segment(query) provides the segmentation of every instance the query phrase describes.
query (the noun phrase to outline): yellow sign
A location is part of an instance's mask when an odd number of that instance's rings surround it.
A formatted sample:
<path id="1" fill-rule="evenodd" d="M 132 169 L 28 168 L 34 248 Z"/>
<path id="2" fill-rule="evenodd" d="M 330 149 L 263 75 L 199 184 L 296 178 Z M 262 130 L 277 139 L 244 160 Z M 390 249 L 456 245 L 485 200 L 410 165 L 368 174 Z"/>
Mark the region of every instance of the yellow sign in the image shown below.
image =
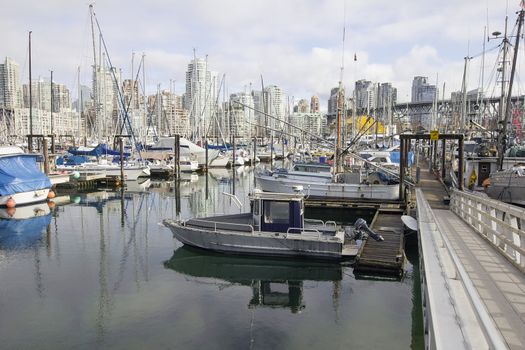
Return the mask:
<path id="1" fill-rule="evenodd" d="M 434 130 L 430 131 L 430 140 L 435 141 L 437 141 L 439 138 L 439 134 L 438 130 Z"/>

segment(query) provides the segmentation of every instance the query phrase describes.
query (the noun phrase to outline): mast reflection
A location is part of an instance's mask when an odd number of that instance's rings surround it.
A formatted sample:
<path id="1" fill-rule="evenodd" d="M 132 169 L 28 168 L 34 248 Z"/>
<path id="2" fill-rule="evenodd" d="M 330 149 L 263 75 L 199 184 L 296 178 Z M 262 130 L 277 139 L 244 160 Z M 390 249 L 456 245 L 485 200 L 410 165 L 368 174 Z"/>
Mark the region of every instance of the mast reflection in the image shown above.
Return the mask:
<path id="1" fill-rule="evenodd" d="M 337 282 L 342 280 L 343 268 L 341 264 L 324 262 L 313 262 L 302 260 L 246 257 L 242 256 L 230 256 L 211 252 L 187 246 L 182 246 L 176 250 L 171 258 L 163 263 L 165 267 L 186 275 L 199 278 L 211 278 L 220 279 L 228 282 L 252 287 L 252 297 L 248 304 L 248 308 L 283 308 L 290 309 L 293 314 L 299 312 L 306 307 L 303 300 L 303 281 L 328 281 Z"/>

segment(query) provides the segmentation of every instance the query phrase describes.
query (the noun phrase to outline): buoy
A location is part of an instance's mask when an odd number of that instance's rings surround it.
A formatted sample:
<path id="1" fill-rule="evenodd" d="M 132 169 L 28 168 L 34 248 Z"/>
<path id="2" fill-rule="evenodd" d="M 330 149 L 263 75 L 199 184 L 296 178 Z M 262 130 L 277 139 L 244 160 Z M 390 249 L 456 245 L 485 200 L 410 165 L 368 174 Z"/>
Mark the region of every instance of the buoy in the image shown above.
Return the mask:
<path id="1" fill-rule="evenodd" d="M 80 173 L 78 171 L 74 171 L 71 175 L 73 178 L 74 179 L 79 179 L 80 177 Z"/>
<path id="2" fill-rule="evenodd" d="M 50 190 L 48 193 L 47 198 L 50 199 L 55 198 L 56 195 L 55 195 L 54 191 Z"/>
<path id="3" fill-rule="evenodd" d="M 16 203 L 14 199 L 13 198 L 9 198 L 6 202 L 6 207 L 9 208 L 14 208 L 16 205 Z"/>
<path id="4" fill-rule="evenodd" d="M 10 207 L 6 209 L 7 214 L 11 217 L 13 217 L 16 211 L 16 208 L 12 207 Z"/>
<path id="5" fill-rule="evenodd" d="M 49 208 L 52 209 L 56 206 L 56 203 L 53 201 L 48 201 L 47 203 Z"/>

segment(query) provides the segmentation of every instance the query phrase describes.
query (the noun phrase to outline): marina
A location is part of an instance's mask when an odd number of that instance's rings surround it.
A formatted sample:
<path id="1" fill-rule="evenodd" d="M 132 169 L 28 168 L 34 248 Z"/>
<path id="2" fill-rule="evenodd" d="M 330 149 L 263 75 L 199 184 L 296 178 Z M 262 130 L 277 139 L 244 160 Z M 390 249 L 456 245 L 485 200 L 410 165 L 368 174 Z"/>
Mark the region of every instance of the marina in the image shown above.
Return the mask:
<path id="1" fill-rule="evenodd" d="M 115 10 L 114 3 L 84 4 L 83 21 L 75 4 L 49 5 L 36 18 L 34 5 L 24 9 L 30 21 L 10 12 L 22 2 L 5 5 L 10 35 L 3 40 L 8 55 L 0 64 L 0 337 L 5 349 L 203 349 L 525 349 L 525 97 L 522 93 L 525 0 L 504 6 L 489 0 L 484 16 L 475 2 L 390 4 L 380 11 L 370 4 L 324 4 L 254 2 L 254 7 L 238 6 L 237 0 L 199 4 L 136 4 Z M 478 33 L 481 17 L 486 17 L 482 43 L 473 42 L 470 31 Z M 56 32 L 63 33 L 64 41 L 49 42 Z M 35 25 L 20 36 L 20 23 Z M 218 13 L 230 12 L 227 26 Z"/>

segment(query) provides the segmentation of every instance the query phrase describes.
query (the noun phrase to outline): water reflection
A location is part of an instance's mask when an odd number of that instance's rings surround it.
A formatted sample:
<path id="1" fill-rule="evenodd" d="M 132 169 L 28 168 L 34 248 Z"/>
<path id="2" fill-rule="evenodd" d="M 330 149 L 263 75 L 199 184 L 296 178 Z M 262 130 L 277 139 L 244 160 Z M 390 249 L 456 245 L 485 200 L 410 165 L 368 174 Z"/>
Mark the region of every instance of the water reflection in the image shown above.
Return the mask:
<path id="1" fill-rule="evenodd" d="M 290 309 L 292 313 L 297 313 L 306 308 L 303 299 L 303 281 L 331 281 L 335 284 L 342 280 L 342 265 L 334 263 L 312 262 L 302 260 L 298 261 L 287 259 L 260 258 L 239 256 L 232 256 L 210 252 L 186 246 L 182 246 L 176 250 L 170 260 L 164 262 L 164 266 L 185 275 L 200 278 L 212 278 L 221 280 L 228 283 L 249 286 L 252 290 L 252 297 L 248 304 L 248 308 L 279 308 Z M 337 298 L 338 294 L 333 294 Z"/>
<path id="2" fill-rule="evenodd" d="M 51 222 L 51 213 L 47 202 L 15 208 L 0 208 L 0 249 L 4 249 L 8 250 L 15 249 L 21 249 L 33 247 L 41 241 L 42 235 L 47 229 Z"/>

